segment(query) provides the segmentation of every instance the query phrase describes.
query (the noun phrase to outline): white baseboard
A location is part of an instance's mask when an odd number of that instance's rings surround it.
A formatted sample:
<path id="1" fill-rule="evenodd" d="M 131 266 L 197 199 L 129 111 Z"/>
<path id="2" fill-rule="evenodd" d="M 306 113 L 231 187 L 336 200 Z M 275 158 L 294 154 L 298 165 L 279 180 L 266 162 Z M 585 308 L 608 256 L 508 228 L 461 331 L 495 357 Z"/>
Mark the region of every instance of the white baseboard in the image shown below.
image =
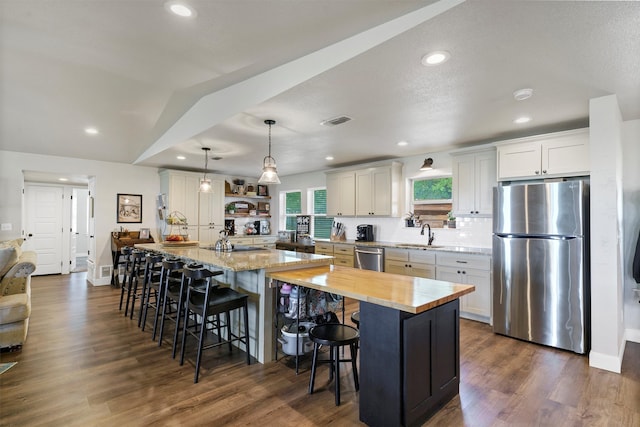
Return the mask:
<path id="1" fill-rule="evenodd" d="M 640 329 L 626 329 L 625 332 L 625 340 L 637 343 L 640 343 Z"/>
<path id="2" fill-rule="evenodd" d="M 626 344 L 626 340 L 623 339 L 619 349 L 619 352 L 617 356 L 614 356 L 593 351 L 593 349 L 589 354 L 589 366 L 613 372 L 620 373 L 621 369 L 622 361 Z"/>

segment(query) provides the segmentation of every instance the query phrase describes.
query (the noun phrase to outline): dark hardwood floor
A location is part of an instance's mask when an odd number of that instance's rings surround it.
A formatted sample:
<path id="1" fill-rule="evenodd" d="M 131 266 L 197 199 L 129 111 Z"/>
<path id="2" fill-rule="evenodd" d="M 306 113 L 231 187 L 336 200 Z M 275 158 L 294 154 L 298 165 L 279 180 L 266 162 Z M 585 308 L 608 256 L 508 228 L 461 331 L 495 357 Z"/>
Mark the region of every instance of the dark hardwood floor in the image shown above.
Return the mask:
<path id="1" fill-rule="evenodd" d="M 192 352 L 184 366 L 171 358 L 169 341 L 159 347 L 152 341 L 150 327 L 143 333 L 137 326 L 137 321 L 125 318 L 118 308 L 119 291 L 109 286 L 93 287 L 86 283 L 84 272 L 64 276 L 34 277 L 32 281 L 32 311 L 28 338 L 21 352 L 1 353 L 1 362 L 18 361 L 17 365 L 0 376 L 0 426 L 51 426 L 220 425 L 339 426 L 362 425 L 358 420 L 358 395 L 354 390 L 350 369 L 342 369 L 342 406 L 335 407 L 332 387 L 327 387 L 326 364 L 319 368 L 316 392 L 308 396 L 309 361 L 303 359 L 301 373 L 296 376 L 292 361 L 285 358 L 275 363 L 246 365 L 241 350 L 229 354 L 224 347 L 205 352 L 199 384 L 193 384 L 194 363 Z M 494 335 L 488 325 L 461 320 L 461 393 L 424 425 L 450 426 L 640 426 L 640 344 L 627 343 L 621 375 L 590 368 L 586 357 Z M 357 309 L 357 302 L 347 304 L 347 312 Z"/>

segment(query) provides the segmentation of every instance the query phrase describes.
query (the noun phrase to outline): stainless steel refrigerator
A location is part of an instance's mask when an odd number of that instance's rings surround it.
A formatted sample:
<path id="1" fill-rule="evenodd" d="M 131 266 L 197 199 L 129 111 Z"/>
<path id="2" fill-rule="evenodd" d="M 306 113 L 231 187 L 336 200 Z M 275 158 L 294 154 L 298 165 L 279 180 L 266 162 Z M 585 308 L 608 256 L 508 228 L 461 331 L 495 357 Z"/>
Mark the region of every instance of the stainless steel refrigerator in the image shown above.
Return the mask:
<path id="1" fill-rule="evenodd" d="M 589 350 L 590 311 L 589 294 L 589 189 L 587 180 L 569 180 L 571 181 L 504 185 L 494 188 L 493 247 L 493 328 L 496 333 L 583 354 Z"/>

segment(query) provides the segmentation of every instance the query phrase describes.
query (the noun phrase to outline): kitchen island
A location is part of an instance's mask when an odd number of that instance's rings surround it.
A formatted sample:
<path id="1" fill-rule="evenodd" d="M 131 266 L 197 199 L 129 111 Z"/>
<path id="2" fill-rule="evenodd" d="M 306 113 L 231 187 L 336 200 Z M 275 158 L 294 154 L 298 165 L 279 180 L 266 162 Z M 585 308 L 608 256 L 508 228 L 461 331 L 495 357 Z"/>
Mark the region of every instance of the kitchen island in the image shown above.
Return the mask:
<path id="1" fill-rule="evenodd" d="M 166 245 L 161 243 L 153 244 L 139 244 L 134 247 L 177 258 L 189 263 L 195 262 L 213 270 L 221 270 L 225 273 L 215 278 L 220 281 L 228 284 L 232 288 L 249 296 L 249 330 L 250 340 L 249 349 L 250 353 L 258 362 L 263 363 L 273 360 L 274 351 L 273 347 L 274 339 L 273 319 L 274 307 L 274 296 L 266 277 L 266 273 L 330 264 L 332 257 L 327 256 L 260 248 L 244 247 L 232 252 L 220 252 L 203 247 L 195 246 Z M 232 319 L 233 327 L 239 329 L 239 320 L 235 315 Z"/>
<path id="2" fill-rule="evenodd" d="M 268 278 L 341 295 L 360 301 L 360 420 L 371 426 L 419 425 L 455 396 L 459 390 L 459 297 L 474 291 L 474 286 L 331 265 L 327 266 L 317 266 L 291 271 L 268 273 Z"/>

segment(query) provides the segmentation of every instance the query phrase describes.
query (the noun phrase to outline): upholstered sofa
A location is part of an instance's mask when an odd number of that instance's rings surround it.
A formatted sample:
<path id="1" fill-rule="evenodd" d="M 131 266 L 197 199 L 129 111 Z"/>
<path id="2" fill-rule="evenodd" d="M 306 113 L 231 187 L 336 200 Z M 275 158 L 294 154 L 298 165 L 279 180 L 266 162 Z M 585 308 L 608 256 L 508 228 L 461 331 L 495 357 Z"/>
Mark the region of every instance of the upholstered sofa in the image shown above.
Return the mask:
<path id="1" fill-rule="evenodd" d="M 36 269 L 36 253 L 31 251 L 22 251 L 21 247 L 23 239 L 16 239 L 10 241 L 0 242 L 0 349 L 7 350 L 16 350 L 21 348 L 26 338 L 27 334 L 29 317 L 31 312 L 31 275 Z"/>

